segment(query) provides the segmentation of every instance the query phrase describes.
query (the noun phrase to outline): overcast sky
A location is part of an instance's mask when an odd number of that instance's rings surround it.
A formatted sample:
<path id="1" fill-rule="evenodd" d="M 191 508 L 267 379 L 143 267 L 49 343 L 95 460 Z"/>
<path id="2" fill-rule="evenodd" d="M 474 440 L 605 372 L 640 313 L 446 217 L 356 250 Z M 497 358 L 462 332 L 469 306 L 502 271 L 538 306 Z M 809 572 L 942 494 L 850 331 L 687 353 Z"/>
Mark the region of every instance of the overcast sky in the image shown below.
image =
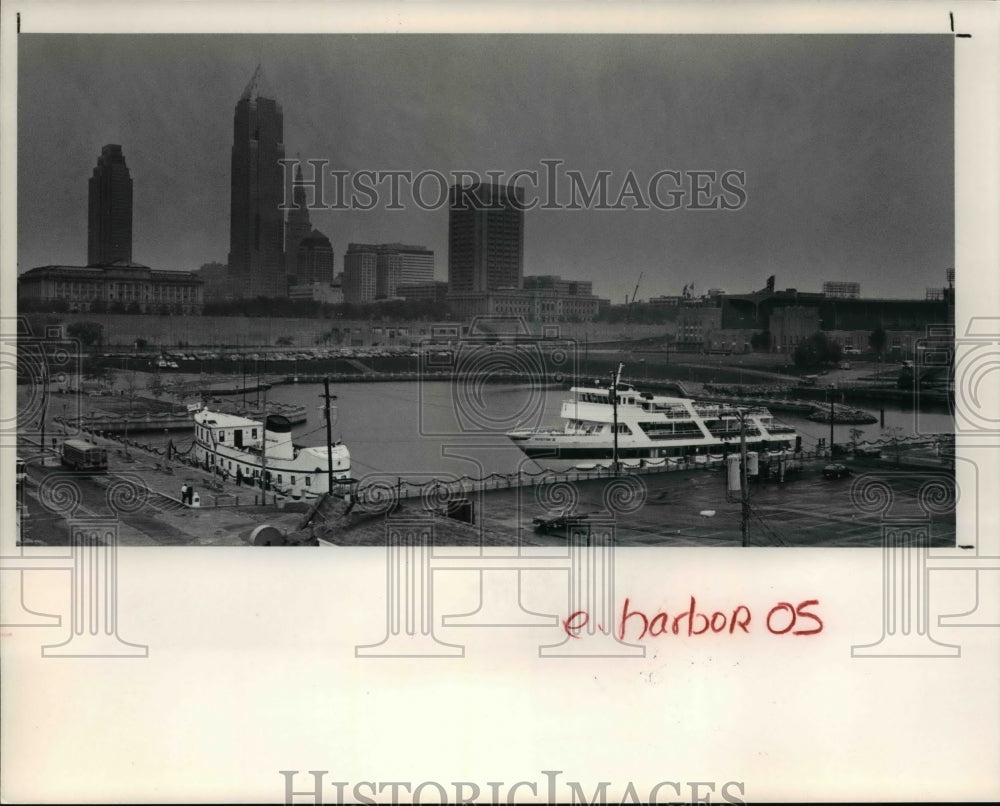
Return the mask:
<path id="1" fill-rule="evenodd" d="M 542 171 L 541 159 L 557 159 L 589 179 L 607 169 L 613 197 L 631 170 L 644 186 L 657 171 L 744 170 L 746 202 L 740 210 L 532 210 L 525 218 L 525 273 L 592 279 L 597 293 L 621 302 L 644 273 L 638 297 L 675 293 L 692 280 L 698 293 L 717 286 L 735 294 L 759 288 L 775 273 L 778 287 L 818 291 L 824 280 L 857 280 L 865 296 L 918 296 L 943 282 L 946 268 L 954 264 L 953 36 L 803 36 L 307 35 L 23 35 L 19 36 L 18 165 L 19 271 L 45 264 L 85 265 L 87 248 L 87 183 L 103 144 L 121 143 L 134 183 L 134 260 L 154 267 L 189 269 L 228 258 L 232 109 L 259 62 L 283 111 L 286 156 L 325 160 L 341 170 Z M 427 245 L 436 252 L 437 277 L 447 279 L 447 209 L 419 210 L 404 195 L 404 211 L 313 211 L 312 220 L 333 241 L 338 272 L 349 241 L 400 241 Z"/>

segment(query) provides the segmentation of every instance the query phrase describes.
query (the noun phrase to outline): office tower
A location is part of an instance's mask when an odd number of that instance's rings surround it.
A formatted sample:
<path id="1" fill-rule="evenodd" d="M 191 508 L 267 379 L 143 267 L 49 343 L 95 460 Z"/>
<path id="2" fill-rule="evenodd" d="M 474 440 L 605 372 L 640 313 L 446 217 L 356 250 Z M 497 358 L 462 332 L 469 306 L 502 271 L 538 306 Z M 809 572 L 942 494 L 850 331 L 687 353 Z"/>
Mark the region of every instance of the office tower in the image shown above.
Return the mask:
<path id="1" fill-rule="evenodd" d="M 374 301 L 376 294 L 376 273 L 378 254 L 371 245 L 350 243 L 344 257 L 343 286 L 344 302 L 354 304 L 364 303 Z"/>
<path id="2" fill-rule="evenodd" d="M 259 64 L 235 107 L 231 171 L 231 207 L 229 273 L 234 297 L 286 296 L 287 290 L 284 267 L 284 217 L 281 208 L 284 190 L 283 169 L 280 160 L 284 158 L 282 109 L 266 85 L 262 70 Z"/>
<path id="3" fill-rule="evenodd" d="M 370 244 L 350 243 L 348 254 L 364 253 L 376 255 L 373 295 L 370 299 L 382 299 L 398 296 L 400 287 L 411 284 L 432 282 L 434 275 L 434 252 L 423 246 L 398 243 Z"/>
<path id="4" fill-rule="evenodd" d="M 448 279 L 450 293 L 482 293 L 502 289 L 520 289 L 523 281 L 523 215 L 524 195 L 522 190 L 513 186 L 484 183 L 478 183 L 470 187 L 454 186 L 450 189 Z"/>
<path id="5" fill-rule="evenodd" d="M 132 218 L 133 184 L 120 144 L 109 144 L 104 146 L 89 182 L 88 227 L 88 265 L 105 265 L 120 261 L 128 263 L 132 262 Z"/>
<path id="6" fill-rule="evenodd" d="M 295 255 L 296 279 L 297 284 L 310 284 L 319 283 L 328 285 L 333 282 L 334 256 L 333 249 L 330 241 L 323 233 L 314 229 L 307 235 L 299 240 Z"/>
<path id="7" fill-rule="evenodd" d="M 397 286 L 425 283 L 434 282 L 434 252 L 424 246 L 393 243 L 383 245 L 384 250 L 398 255 L 399 273 Z"/>
<path id="8" fill-rule="evenodd" d="M 434 253 L 426 247 L 397 243 L 375 245 L 378 256 L 376 272 L 376 298 L 386 298 L 398 296 L 400 287 L 416 283 L 424 283 L 433 281 L 434 271 Z"/>
<path id="9" fill-rule="evenodd" d="M 313 232 L 307 207 L 305 190 L 302 184 L 302 175 L 301 166 L 297 164 L 295 183 L 293 189 L 293 207 L 288 212 L 285 227 L 285 267 L 289 285 L 307 281 L 300 279 L 302 274 L 298 262 L 299 245 L 303 239 L 309 236 Z"/>
<path id="10" fill-rule="evenodd" d="M 376 284 L 375 295 L 376 299 L 383 299 L 395 296 L 400 279 L 402 264 L 402 258 L 398 253 L 390 251 L 380 251 L 377 256 L 376 271 Z"/>

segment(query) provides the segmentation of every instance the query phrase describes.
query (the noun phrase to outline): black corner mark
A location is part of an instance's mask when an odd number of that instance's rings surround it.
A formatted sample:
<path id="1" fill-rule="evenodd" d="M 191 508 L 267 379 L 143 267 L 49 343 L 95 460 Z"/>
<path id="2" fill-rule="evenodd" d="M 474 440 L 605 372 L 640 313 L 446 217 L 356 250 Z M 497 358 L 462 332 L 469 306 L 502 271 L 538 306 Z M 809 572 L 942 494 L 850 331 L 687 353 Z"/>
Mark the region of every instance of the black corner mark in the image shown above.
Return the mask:
<path id="1" fill-rule="evenodd" d="M 954 33 L 954 17 L 953 12 L 949 12 L 950 31 Z"/>
<path id="2" fill-rule="evenodd" d="M 20 26 L 21 21 L 21 17 L 20 12 L 16 12 L 16 31 L 19 35 L 21 24 Z"/>
<path id="3" fill-rule="evenodd" d="M 967 33 L 958 33 L 957 35 L 956 33 L 956 38 L 972 38 L 972 35 Z"/>

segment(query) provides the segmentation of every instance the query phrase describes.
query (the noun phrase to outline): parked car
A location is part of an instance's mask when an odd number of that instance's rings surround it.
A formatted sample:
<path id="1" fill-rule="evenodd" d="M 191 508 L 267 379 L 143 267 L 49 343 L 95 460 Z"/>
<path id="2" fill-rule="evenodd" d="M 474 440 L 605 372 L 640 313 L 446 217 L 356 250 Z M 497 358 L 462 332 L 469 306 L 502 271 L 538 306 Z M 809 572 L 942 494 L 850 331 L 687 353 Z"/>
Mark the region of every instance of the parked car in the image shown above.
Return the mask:
<path id="1" fill-rule="evenodd" d="M 851 470 L 843 464 L 835 463 L 827 465 L 823 469 L 823 477 L 829 479 L 840 479 L 851 475 Z"/>

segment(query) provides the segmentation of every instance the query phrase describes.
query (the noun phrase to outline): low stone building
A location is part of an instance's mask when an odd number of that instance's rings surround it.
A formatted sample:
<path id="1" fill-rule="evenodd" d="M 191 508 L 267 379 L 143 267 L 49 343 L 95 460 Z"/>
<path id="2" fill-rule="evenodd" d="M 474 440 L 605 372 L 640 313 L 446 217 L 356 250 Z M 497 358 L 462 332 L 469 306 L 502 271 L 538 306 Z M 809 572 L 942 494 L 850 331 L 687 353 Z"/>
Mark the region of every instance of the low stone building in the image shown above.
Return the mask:
<path id="1" fill-rule="evenodd" d="M 65 303 L 69 312 L 121 312 L 201 314 L 204 303 L 204 283 L 194 272 L 154 269 L 137 263 L 117 262 L 112 264 L 86 267 L 57 265 L 42 266 L 28 270 L 18 277 L 18 304 L 50 305 L 60 302 Z"/>

